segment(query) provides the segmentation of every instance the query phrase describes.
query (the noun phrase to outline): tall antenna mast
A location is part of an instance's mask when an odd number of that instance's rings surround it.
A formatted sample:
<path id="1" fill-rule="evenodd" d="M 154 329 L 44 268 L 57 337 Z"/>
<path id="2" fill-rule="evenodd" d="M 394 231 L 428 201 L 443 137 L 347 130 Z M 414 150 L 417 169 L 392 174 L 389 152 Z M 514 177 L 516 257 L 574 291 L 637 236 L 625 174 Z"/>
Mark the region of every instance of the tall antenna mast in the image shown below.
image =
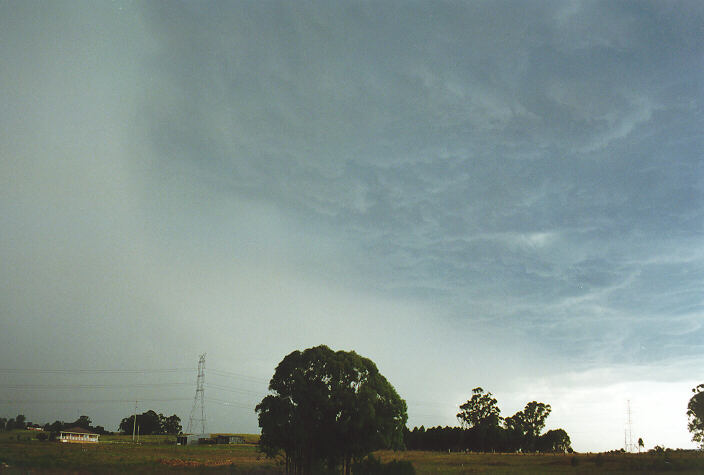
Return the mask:
<path id="1" fill-rule="evenodd" d="M 201 434 L 206 434 L 206 418 L 204 404 L 204 391 L 205 369 L 205 358 L 206 354 L 205 353 L 199 356 L 198 371 L 196 389 L 194 400 L 187 429 L 187 433 L 191 433 L 200 424 Z M 200 418 L 197 417 L 198 412 L 200 412 Z"/>
<path id="2" fill-rule="evenodd" d="M 633 443 L 632 432 L 632 426 L 631 411 L 630 400 L 627 400 L 627 412 L 626 425 L 624 439 L 624 448 L 626 452 L 632 452 L 636 449 Z"/>

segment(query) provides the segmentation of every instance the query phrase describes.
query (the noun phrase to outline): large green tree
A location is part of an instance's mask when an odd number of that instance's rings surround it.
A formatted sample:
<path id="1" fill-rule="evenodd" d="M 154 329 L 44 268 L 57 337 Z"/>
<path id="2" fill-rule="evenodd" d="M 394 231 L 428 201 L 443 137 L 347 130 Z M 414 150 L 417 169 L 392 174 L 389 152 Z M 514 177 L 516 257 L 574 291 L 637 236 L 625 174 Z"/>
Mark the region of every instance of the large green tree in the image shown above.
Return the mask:
<path id="1" fill-rule="evenodd" d="M 299 474 L 327 470 L 333 471 L 342 466 L 348 474 L 352 464 L 376 449 L 400 447 L 407 418 L 406 404 L 372 361 L 353 352 L 340 351 L 334 352 L 325 345 L 290 353 L 278 365 L 269 385 L 270 394 L 255 407 L 262 432 L 259 446 L 271 457 L 283 450 L 287 473 Z"/>
<path id="2" fill-rule="evenodd" d="M 556 429 L 554 430 L 550 430 L 544 434 L 538 437 L 537 443 L 536 447 L 538 451 L 543 452 L 564 453 L 572 451 L 570 438 L 564 429 Z"/>
<path id="3" fill-rule="evenodd" d="M 77 420 L 69 424 L 66 424 L 70 427 L 79 427 L 90 430 L 92 422 L 89 416 L 83 415 L 81 415 Z"/>
<path id="4" fill-rule="evenodd" d="M 180 418 L 175 415 L 167 417 L 160 413 L 158 415 L 154 410 L 149 410 L 145 412 L 137 415 L 136 427 L 140 435 L 161 434 L 177 434 L 181 431 Z M 119 426 L 119 430 L 125 434 L 132 434 L 135 427 L 134 422 L 134 414 L 122 420 Z"/>
<path id="5" fill-rule="evenodd" d="M 491 392 L 485 392 L 480 386 L 472 390 L 473 395 L 469 400 L 460 406 L 460 411 L 456 416 L 462 425 L 466 428 L 485 426 L 489 427 L 498 426 L 500 419 L 500 411 L 497 400 L 493 397 Z"/>
<path id="6" fill-rule="evenodd" d="M 175 414 L 171 416 L 167 417 L 160 413 L 159 415 L 161 432 L 165 434 L 177 434 L 181 433 L 182 429 L 180 418 Z"/>
<path id="7" fill-rule="evenodd" d="M 700 444 L 701 448 L 704 449 L 704 384 L 700 384 L 691 390 L 695 394 L 690 398 L 687 411 L 688 421 L 688 428 L 692 435 L 692 440 Z"/>
<path id="8" fill-rule="evenodd" d="M 530 451 L 535 451 L 537 442 L 541 432 L 551 411 L 551 405 L 535 401 L 528 402 L 523 410 L 518 412 L 510 417 L 505 419 L 504 423 L 508 432 L 514 441 L 514 445 L 523 450 Z"/>
<path id="9" fill-rule="evenodd" d="M 499 432 L 499 425 L 501 418 L 497 400 L 493 396 L 491 392 L 484 392 L 483 388 L 477 387 L 472 390 L 472 397 L 466 402 L 460 406 L 460 411 L 456 416 L 464 428 L 470 430 L 472 438 L 477 441 L 477 448 L 482 451 L 487 451 L 493 444 Z"/>
<path id="10" fill-rule="evenodd" d="M 532 401 L 527 403 L 522 413 L 522 418 L 528 437 L 534 440 L 539 436 L 546 423 L 546 420 L 551 411 L 551 405 L 540 402 Z"/>

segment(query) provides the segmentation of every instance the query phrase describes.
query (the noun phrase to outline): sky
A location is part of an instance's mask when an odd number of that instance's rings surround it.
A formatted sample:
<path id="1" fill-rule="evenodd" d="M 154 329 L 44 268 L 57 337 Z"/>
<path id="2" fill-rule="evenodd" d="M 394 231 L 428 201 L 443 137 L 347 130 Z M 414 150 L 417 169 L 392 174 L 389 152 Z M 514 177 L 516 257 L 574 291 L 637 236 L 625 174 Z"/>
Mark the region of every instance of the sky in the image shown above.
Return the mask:
<path id="1" fill-rule="evenodd" d="M 135 408 L 179 415 L 186 429 L 195 391 L 198 356 L 206 352 L 205 402 L 209 432 L 259 432 L 254 405 L 264 397 L 276 364 L 289 352 L 323 344 L 371 358 L 408 404 L 409 426 L 456 425 L 458 408 L 478 385 L 494 394 L 505 417 L 535 399 L 552 405 L 546 429 L 564 427 L 578 452 L 623 448 L 629 406 L 633 441 L 642 436 L 646 446 L 694 447 L 686 428 L 686 405 L 704 364 L 704 7 L 700 1 L 236 2 L 23 2 L 0 0 L 0 373 L 0 417 L 23 413 L 32 422 L 70 421 L 82 414 L 113 431 Z"/>

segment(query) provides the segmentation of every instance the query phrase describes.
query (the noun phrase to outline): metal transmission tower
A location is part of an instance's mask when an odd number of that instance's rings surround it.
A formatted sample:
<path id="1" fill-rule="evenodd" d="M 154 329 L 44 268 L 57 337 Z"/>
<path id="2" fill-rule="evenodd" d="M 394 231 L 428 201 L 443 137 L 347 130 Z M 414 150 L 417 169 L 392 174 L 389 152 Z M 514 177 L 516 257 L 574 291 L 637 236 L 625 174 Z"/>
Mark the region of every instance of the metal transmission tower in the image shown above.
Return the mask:
<path id="1" fill-rule="evenodd" d="M 201 434 L 206 434 L 206 418 L 204 404 L 204 391 L 205 369 L 205 358 L 206 354 L 205 353 L 199 356 L 197 381 L 196 390 L 193 404 L 187 429 L 187 433 L 191 433 L 200 423 Z M 200 412 L 200 418 L 197 417 L 198 412 Z"/>
<path id="2" fill-rule="evenodd" d="M 631 408 L 630 403 L 630 399 L 627 402 L 627 412 L 626 425 L 624 437 L 624 450 L 627 452 L 635 452 L 635 444 L 633 443 L 632 432 Z"/>

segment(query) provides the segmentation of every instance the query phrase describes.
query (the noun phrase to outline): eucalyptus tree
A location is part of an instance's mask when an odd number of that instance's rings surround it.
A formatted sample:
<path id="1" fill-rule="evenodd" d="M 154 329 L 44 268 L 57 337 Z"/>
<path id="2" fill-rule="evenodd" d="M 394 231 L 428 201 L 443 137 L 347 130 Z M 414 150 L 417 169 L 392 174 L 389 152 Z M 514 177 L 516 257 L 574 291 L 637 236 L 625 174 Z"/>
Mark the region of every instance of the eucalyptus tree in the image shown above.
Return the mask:
<path id="1" fill-rule="evenodd" d="M 566 431 L 562 429 L 548 430 L 546 433 L 538 437 L 537 448 L 540 452 L 565 453 L 572 451 L 570 438 Z"/>
<path id="2" fill-rule="evenodd" d="M 282 450 L 284 454 L 287 473 L 308 473 L 337 470 L 341 465 L 348 474 L 353 462 L 357 462 L 376 449 L 401 447 L 403 439 L 403 431 L 407 418 L 406 404 L 372 361 L 353 352 L 333 351 L 325 345 L 290 353 L 278 365 L 269 385 L 270 393 L 255 408 L 262 431 L 260 446 L 268 456 L 275 456 Z"/>
<path id="3" fill-rule="evenodd" d="M 497 403 L 497 400 L 493 397 L 491 392 L 484 392 L 483 388 L 477 387 L 472 390 L 473 395 L 470 399 L 459 407 L 460 411 L 456 416 L 464 428 L 468 428 L 480 426 L 498 426 L 500 419 L 500 410 Z"/>
<path id="4" fill-rule="evenodd" d="M 701 448 L 704 449 L 704 384 L 700 384 L 692 389 L 693 394 L 688 403 L 687 413 L 688 419 L 688 429 L 692 435 L 692 440 L 700 444 Z"/>
<path id="5" fill-rule="evenodd" d="M 472 397 L 459 407 L 460 411 L 456 416 L 464 429 L 469 429 L 473 439 L 478 442 L 478 448 L 483 451 L 487 451 L 487 440 L 491 441 L 498 432 L 501 419 L 497 400 L 493 396 L 491 392 L 485 392 L 482 387 L 477 387 L 472 390 Z"/>
<path id="6" fill-rule="evenodd" d="M 522 419 L 526 433 L 530 440 L 534 442 L 538 437 L 545 426 L 547 417 L 548 417 L 551 411 L 551 405 L 536 401 L 532 401 L 527 403 L 522 413 Z"/>
<path id="7" fill-rule="evenodd" d="M 509 436 L 513 450 L 535 451 L 537 442 L 541 432 L 551 411 L 551 405 L 535 401 L 528 402 L 523 410 L 504 420 L 504 424 Z"/>

